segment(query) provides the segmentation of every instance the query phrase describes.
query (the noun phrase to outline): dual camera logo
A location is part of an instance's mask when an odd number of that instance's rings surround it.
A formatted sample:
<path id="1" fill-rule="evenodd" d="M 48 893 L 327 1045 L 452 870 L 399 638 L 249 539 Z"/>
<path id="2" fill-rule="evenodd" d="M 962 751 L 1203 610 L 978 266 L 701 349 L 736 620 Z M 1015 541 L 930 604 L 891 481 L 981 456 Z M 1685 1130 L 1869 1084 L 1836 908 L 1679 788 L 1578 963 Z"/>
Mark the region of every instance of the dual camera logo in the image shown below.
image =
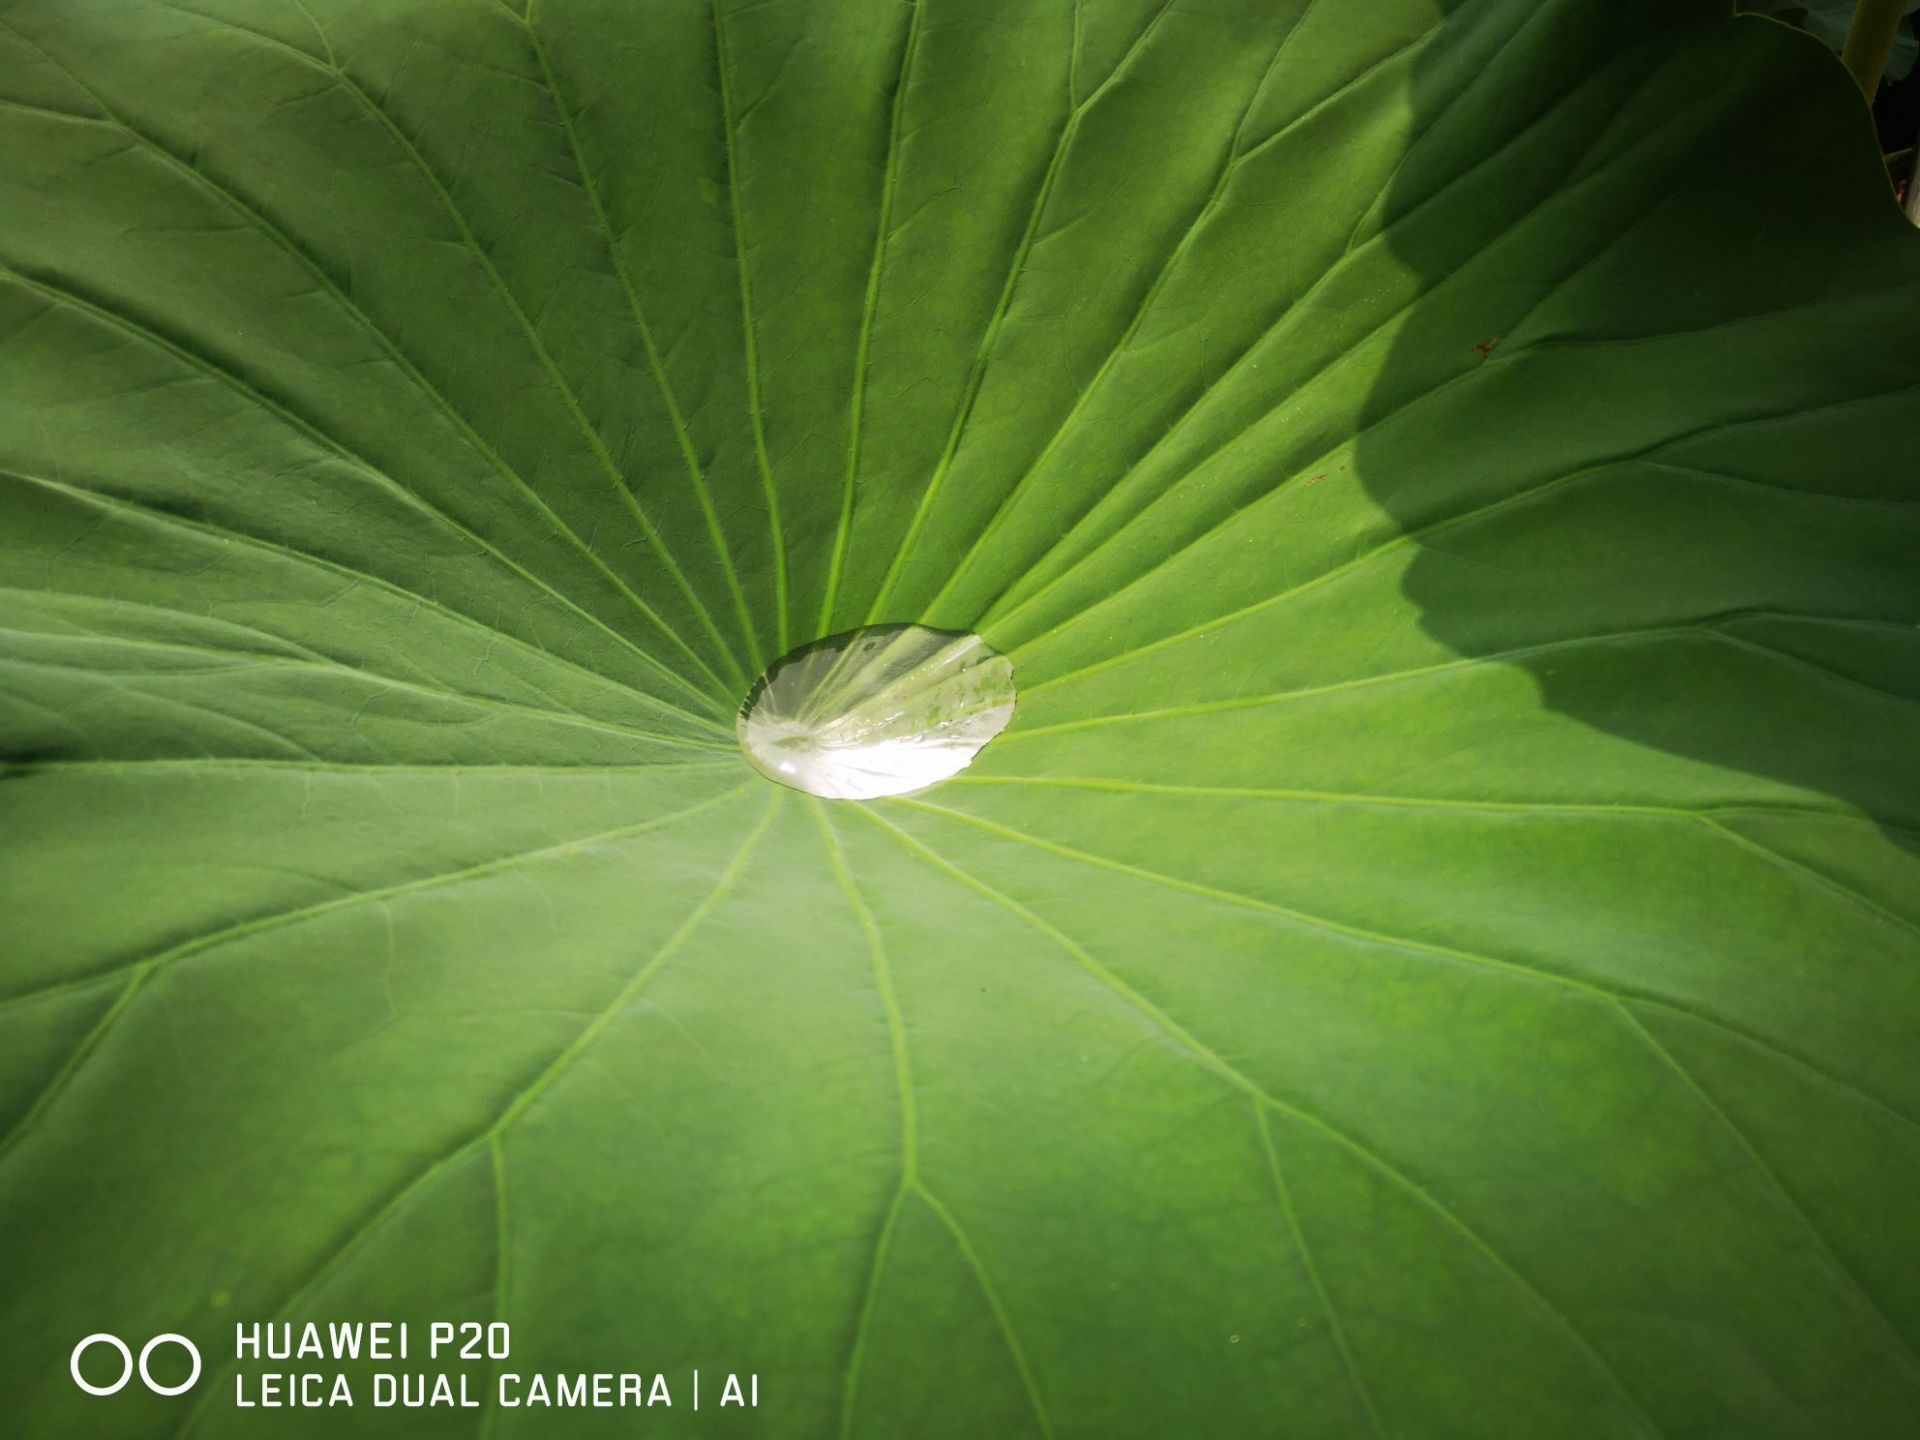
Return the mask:
<path id="1" fill-rule="evenodd" d="M 94 1396 L 109 1396 L 118 1392 L 126 1386 L 137 1368 L 142 1381 L 150 1391 L 163 1396 L 176 1396 L 190 1390 L 201 1376 L 202 1360 L 197 1348 L 184 1336 L 173 1333 L 160 1334 L 147 1341 L 140 1351 L 136 1361 L 128 1345 L 116 1336 L 103 1332 L 87 1336 L 74 1347 L 70 1359 L 70 1374 L 79 1388 Z M 176 1344 L 185 1350 L 191 1361 L 191 1370 L 185 1382 L 170 1386 L 156 1382 L 149 1369 L 150 1359 L 156 1349 L 168 1343 Z M 88 1381 L 80 1371 L 83 1354 L 98 1343 L 108 1345 L 118 1352 L 123 1364 L 122 1374 L 110 1385 L 97 1385 Z"/>

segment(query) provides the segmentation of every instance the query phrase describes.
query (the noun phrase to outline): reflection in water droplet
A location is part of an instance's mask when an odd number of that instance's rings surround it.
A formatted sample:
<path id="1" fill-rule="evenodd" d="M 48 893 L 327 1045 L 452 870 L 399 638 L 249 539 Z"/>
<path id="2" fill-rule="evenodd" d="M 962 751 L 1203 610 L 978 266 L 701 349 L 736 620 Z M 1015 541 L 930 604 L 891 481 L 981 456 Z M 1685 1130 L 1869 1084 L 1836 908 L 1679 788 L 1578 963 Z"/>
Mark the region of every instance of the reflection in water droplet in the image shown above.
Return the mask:
<path id="1" fill-rule="evenodd" d="M 913 625 L 887 625 L 854 630 L 808 645 L 775 663 L 756 684 L 742 708 L 736 728 L 740 744 L 756 770 L 779 783 L 828 799 L 868 799 L 914 792 L 960 772 L 1010 720 L 1016 703 L 1011 661 L 971 633 L 935 630 Z"/>

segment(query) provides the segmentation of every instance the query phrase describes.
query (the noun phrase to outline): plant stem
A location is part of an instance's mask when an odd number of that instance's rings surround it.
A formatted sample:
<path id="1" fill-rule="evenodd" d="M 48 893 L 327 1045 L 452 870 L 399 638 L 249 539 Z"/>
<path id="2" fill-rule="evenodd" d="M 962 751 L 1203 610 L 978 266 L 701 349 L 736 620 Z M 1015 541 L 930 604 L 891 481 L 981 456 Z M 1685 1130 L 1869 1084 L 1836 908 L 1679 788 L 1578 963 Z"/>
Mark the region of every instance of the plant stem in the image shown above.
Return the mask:
<path id="1" fill-rule="evenodd" d="M 1920 226 L 1920 140 L 1916 140 L 1913 156 L 1909 169 L 1903 204 L 1904 213 L 1916 226 Z"/>
<path id="2" fill-rule="evenodd" d="M 1904 18 L 1905 0 L 1857 0 L 1842 52 L 1843 63 L 1855 79 L 1870 104 L 1876 96 L 1898 29 Z"/>

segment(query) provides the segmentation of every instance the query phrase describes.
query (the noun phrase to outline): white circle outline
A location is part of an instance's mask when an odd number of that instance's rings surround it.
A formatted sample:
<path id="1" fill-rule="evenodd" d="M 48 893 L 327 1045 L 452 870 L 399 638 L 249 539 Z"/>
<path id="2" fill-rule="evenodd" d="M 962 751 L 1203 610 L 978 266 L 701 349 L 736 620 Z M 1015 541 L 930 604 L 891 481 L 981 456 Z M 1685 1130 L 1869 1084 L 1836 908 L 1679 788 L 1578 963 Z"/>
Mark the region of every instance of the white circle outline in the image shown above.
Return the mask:
<path id="1" fill-rule="evenodd" d="M 70 1356 L 70 1373 L 76 1385 L 87 1393 L 99 1397 L 112 1395 L 124 1388 L 134 1373 L 135 1363 L 129 1347 L 115 1335 L 99 1332 L 86 1337 L 75 1346 Z M 111 1386 L 96 1387 L 84 1379 L 80 1370 L 80 1359 L 87 1349 L 103 1340 L 119 1351 L 125 1367 L 119 1380 Z"/>
<path id="2" fill-rule="evenodd" d="M 192 1388 L 201 1375 L 202 1363 L 200 1352 L 185 1336 L 170 1332 L 154 1336 L 143 1347 L 139 1355 L 138 1368 L 143 1381 L 152 1392 L 165 1396 L 176 1396 Z M 153 1380 L 148 1369 L 148 1362 L 151 1352 L 160 1344 L 168 1341 L 175 1342 L 184 1348 L 192 1358 L 192 1368 L 189 1378 L 180 1385 L 173 1387 L 162 1386 Z"/>

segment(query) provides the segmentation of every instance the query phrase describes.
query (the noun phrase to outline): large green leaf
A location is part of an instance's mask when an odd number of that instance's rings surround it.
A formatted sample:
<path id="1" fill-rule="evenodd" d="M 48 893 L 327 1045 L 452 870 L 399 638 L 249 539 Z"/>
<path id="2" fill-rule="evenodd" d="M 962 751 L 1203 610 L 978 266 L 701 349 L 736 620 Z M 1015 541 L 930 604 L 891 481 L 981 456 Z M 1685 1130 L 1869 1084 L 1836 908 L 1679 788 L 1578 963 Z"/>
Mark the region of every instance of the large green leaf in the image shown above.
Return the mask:
<path id="1" fill-rule="evenodd" d="M 26 1436 L 752 1433 L 773 1436 L 1910 1436 L 1920 1429 L 1920 728 L 1919 239 L 1899 221 L 1847 77 L 1814 42 L 1710 0 L 716 0 L 5 0 L 0 5 L 0 743 L 11 763 L 0 786 L 0 1430 Z M 788 648 L 872 619 L 978 631 L 1016 663 L 1019 712 L 967 773 L 915 799 L 822 803 L 763 781 L 733 748 L 731 716 L 754 674 Z M 674 1410 L 237 1410 L 233 1321 L 499 1318 L 512 1324 L 512 1371 L 667 1371 Z M 193 1395 L 86 1397 L 66 1377 L 68 1350 L 88 1333 L 189 1335 L 209 1356 Z M 689 1411 L 692 1367 L 760 1375 L 757 1411 Z"/>

